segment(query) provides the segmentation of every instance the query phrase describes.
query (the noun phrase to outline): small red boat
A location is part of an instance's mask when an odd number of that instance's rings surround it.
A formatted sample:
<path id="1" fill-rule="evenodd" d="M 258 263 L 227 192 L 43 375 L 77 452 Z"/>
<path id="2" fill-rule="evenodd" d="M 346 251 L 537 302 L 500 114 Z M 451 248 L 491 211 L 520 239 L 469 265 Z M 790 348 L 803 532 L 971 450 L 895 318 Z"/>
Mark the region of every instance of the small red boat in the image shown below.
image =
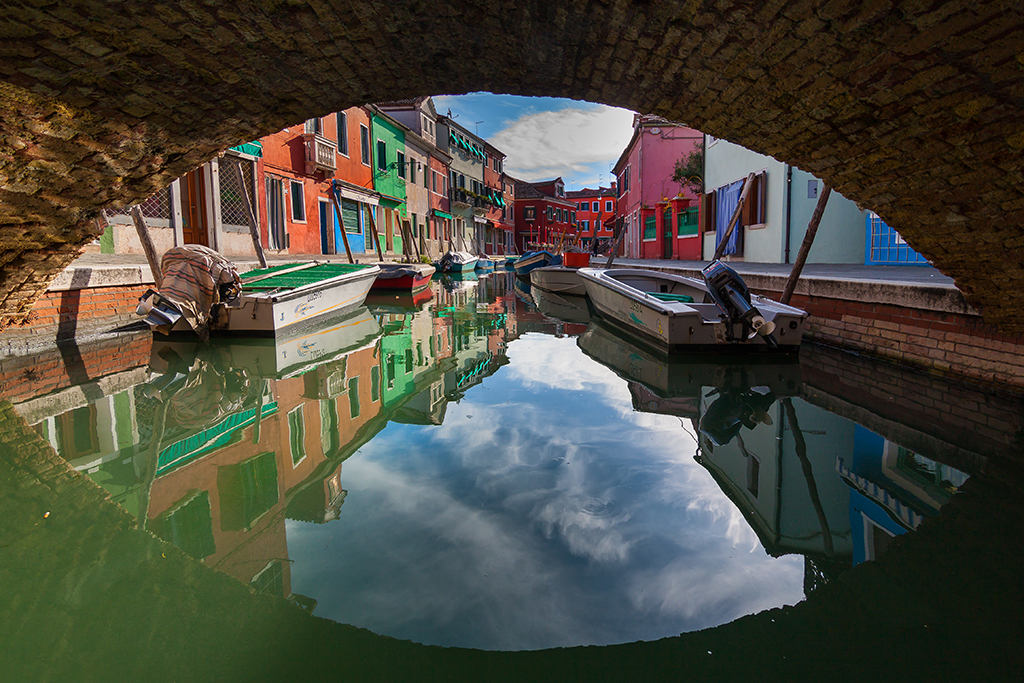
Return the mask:
<path id="1" fill-rule="evenodd" d="M 377 264 L 381 269 L 371 288 L 373 290 L 392 290 L 415 291 L 425 288 L 429 283 L 435 269 L 432 265 L 426 264 L 385 262 Z"/>

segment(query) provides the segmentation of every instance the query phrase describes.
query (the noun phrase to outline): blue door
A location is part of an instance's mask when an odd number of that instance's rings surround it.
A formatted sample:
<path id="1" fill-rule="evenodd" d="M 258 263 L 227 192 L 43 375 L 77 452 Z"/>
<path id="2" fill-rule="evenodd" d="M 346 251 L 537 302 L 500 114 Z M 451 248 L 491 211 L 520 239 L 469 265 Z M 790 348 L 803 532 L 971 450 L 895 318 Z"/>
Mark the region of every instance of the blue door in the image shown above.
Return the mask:
<path id="1" fill-rule="evenodd" d="M 319 208 L 319 220 L 320 230 L 321 254 L 328 254 L 333 253 L 331 249 L 331 243 L 329 231 L 332 223 L 330 211 L 330 204 L 322 201 L 318 202 Z"/>

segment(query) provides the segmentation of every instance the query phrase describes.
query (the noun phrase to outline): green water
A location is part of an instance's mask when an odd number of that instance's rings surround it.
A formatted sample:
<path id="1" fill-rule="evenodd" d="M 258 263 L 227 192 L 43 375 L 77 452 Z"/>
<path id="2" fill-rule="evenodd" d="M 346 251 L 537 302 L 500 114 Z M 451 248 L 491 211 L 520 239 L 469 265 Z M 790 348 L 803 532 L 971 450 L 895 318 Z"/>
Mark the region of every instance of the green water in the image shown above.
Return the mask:
<path id="1" fill-rule="evenodd" d="M 1020 398 L 948 383 L 808 345 L 797 358 L 664 357 L 597 321 L 580 301 L 530 291 L 506 272 L 448 277 L 434 281 L 429 302 L 385 296 L 298 339 L 196 343 L 155 340 L 148 364 L 75 389 L 19 400 L 1 420 L 0 497 L 8 522 L 0 537 L 0 673 L 0 680 L 591 680 L 761 679 L 796 680 L 996 680 L 1019 666 L 1021 534 L 1016 438 Z M 944 407 L 923 398 L 924 390 L 942 392 Z"/>

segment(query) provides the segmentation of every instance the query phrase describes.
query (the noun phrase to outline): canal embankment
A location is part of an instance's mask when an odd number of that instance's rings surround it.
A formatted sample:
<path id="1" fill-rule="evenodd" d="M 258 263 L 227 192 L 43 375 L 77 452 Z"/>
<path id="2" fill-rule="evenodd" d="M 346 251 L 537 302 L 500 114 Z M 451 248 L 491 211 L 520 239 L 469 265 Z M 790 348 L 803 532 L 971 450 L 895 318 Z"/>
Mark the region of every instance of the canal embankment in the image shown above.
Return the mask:
<path id="1" fill-rule="evenodd" d="M 811 316 L 806 335 L 815 342 L 881 358 L 932 372 L 990 385 L 1024 388 L 1024 338 L 1005 335 L 983 321 L 981 312 L 969 304 L 952 279 L 929 267 L 872 266 L 813 264 L 806 266 L 791 303 L 808 311 Z M 84 254 L 64 270 L 34 307 L 25 325 L 0 332 L 0 349 L 6 356 L 30 354 L 57 343 L 78 342 L 138 327 L 135 302 L 154 283 L 152 274 L 142 255 L 118 255 Z M 731 262 L 753 291 L 777 299 L 785 288 L 790 265 Z M 672 272 L 698 277 L 705 262 L 615 259 L 614 265 Z M 238 263 L 240 272 L 256 267 L 256 260 Z M 278 257 L 276 262 L 303 260 L 310 256 Z M 594 266 L 604 265 L 605 259 L 593 259 Z M 316 257 L 344 260 L 344 256 Z M 362 260 L 376 260 L 369 253 Z"/>

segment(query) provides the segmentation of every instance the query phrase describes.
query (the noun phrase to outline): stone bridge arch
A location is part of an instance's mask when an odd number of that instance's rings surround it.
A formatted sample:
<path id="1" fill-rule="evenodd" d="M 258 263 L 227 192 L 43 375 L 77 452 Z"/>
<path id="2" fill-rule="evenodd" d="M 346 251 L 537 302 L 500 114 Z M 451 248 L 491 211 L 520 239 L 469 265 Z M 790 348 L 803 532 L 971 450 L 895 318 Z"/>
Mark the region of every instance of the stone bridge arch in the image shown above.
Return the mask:
<path id="1" fill-rule="evenodd" d="M 139 200 L 224 149 L 310 117 L 362 103 L 429 93 L 492 92 L 585 99 L 663 115 L 804 168 L 865 207 L 873 208 L 959 285 L 990 322 L 1015 333 L 1024 330 L 1024 160 L 1024 23 L 1020 3 L 1012 0 L 871 2 L 856 0 L 526 0 L 514 2 L 395 0 L 104 1 L 81 0 L 63 4 L 4 2 L 0 27 L 0 326 L 24 315 L 52 277 L 94 233 L 93 219 L 101 208 Z"/>

